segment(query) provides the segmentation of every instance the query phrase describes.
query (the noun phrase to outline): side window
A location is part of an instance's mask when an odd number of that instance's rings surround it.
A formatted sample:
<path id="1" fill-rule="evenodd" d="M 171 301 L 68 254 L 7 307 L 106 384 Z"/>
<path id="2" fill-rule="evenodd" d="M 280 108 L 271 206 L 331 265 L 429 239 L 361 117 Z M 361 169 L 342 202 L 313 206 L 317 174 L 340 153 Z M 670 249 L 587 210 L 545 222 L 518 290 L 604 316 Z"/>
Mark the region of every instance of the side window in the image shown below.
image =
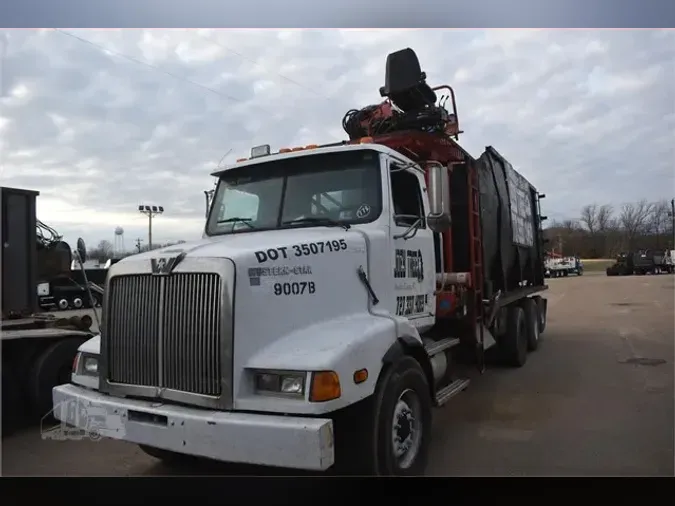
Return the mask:
<path id="1" fill-rule="evenodd" d="M 422 218 L 422 228 L 425 228 L 424 211 L 421 190 L 418 179 L 415 174 L 407 170 L 398 170 L 391 173 L 392 194 L 394 219 L 397 226 L 408 227 L 412 225 L 417 219 Z"/>

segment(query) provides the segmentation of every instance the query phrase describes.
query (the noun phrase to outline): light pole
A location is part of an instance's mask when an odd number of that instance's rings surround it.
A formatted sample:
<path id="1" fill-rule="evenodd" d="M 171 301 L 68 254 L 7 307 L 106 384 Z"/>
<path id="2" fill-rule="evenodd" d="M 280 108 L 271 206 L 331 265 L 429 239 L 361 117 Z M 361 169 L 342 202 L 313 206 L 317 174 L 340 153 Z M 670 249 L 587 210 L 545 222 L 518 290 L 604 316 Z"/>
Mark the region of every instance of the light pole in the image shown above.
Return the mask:
<path id="1" fill-rule="evenodd" d="M 675 199 L 671 199 L 670 206 L 671 204 L 671 210 L 668 214 L 672 221 L 671 222 L 671 233 L 673 242 L 671 246 L 674 250 L 675 248 Z"/>
<path id="2" fill-rule="evenodd" d="M 162 206 L 148 205 L 139 205 L 138 209 L 141 214 L 148 216 L 148 250 L 152 250 L 152 220 L 154 216 L 164 213 L 164 209 Z"/>

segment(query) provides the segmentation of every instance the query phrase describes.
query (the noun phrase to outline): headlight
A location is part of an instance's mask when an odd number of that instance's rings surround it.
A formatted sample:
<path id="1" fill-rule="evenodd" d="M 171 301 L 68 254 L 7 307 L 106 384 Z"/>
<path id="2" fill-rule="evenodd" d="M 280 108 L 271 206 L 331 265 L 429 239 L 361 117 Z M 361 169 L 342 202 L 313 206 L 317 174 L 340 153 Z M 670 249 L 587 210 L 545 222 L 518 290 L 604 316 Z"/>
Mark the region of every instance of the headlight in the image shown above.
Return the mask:
<path id="1" fill-rule="evenodd" d="M 93 375 L 98 375 L 98 358 L 91 356 L 85 356 L 83 360 L 83 365 L 82 369 L 84 374 Z"/>
<path id="2" fill-rule="evenodd" d="M 269 372 L 259 372 L 255 373 L 255 388 L 257 392 L 276 393 L 303 396 L 305 391 L 305 383 L 306 373 L 300 372 Z"/>
<path id="3" fill-rule="evenodd" d="M 85 353 L 79 352 L 76 356 L 73 365 L 73 374 L 80 375 L 94 376 L 98 376 L 98 356 L 90 355 Z"/>

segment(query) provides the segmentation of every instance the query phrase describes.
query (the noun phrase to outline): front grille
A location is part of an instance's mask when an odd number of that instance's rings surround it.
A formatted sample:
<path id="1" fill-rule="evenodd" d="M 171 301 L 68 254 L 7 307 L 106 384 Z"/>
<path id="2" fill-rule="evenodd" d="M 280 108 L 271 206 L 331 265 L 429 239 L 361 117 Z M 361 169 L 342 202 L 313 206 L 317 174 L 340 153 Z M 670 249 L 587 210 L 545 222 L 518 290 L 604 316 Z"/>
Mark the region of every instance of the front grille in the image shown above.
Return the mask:
<path id="1" fill-rule="evenodd" d="M 105 337 L 107 345 L 108 379 L 113 383 L 157 387 L 202 395 L 217 396 L 221 395 L 221 379 L 222 375 L 220 331 L 221 309 L 221 279 L 219 275 L 210 273 L 176 273 L 169 276 L 135 275 L 114 276 L 110 281 L 108 294 Z"/>

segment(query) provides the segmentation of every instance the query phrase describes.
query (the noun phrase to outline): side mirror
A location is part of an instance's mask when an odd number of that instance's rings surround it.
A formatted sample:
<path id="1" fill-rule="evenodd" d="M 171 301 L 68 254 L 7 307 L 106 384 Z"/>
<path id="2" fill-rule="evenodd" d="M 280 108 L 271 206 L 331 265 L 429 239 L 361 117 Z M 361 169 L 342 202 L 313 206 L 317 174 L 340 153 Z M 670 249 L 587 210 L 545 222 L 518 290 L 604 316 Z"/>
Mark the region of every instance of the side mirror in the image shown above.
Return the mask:
<path id="1" fill-rule="evenodd" d="M 76 250 L 79 257 L 79 260 L 83 265 L 87 258 L 86 246 L 84 241 L 81 237 L 77 239 Z"/>
<path id="2" fill-rule="evenodd" d="M 448 168 L 436 162 L 427 166 L 428 174 L 428 189 L 430 212 L 427 218 L 427 222 L 431 230 L 436 233 L 441 233 L 447 231 L 451 225 L 450 200 L 449 177 Z"/>

